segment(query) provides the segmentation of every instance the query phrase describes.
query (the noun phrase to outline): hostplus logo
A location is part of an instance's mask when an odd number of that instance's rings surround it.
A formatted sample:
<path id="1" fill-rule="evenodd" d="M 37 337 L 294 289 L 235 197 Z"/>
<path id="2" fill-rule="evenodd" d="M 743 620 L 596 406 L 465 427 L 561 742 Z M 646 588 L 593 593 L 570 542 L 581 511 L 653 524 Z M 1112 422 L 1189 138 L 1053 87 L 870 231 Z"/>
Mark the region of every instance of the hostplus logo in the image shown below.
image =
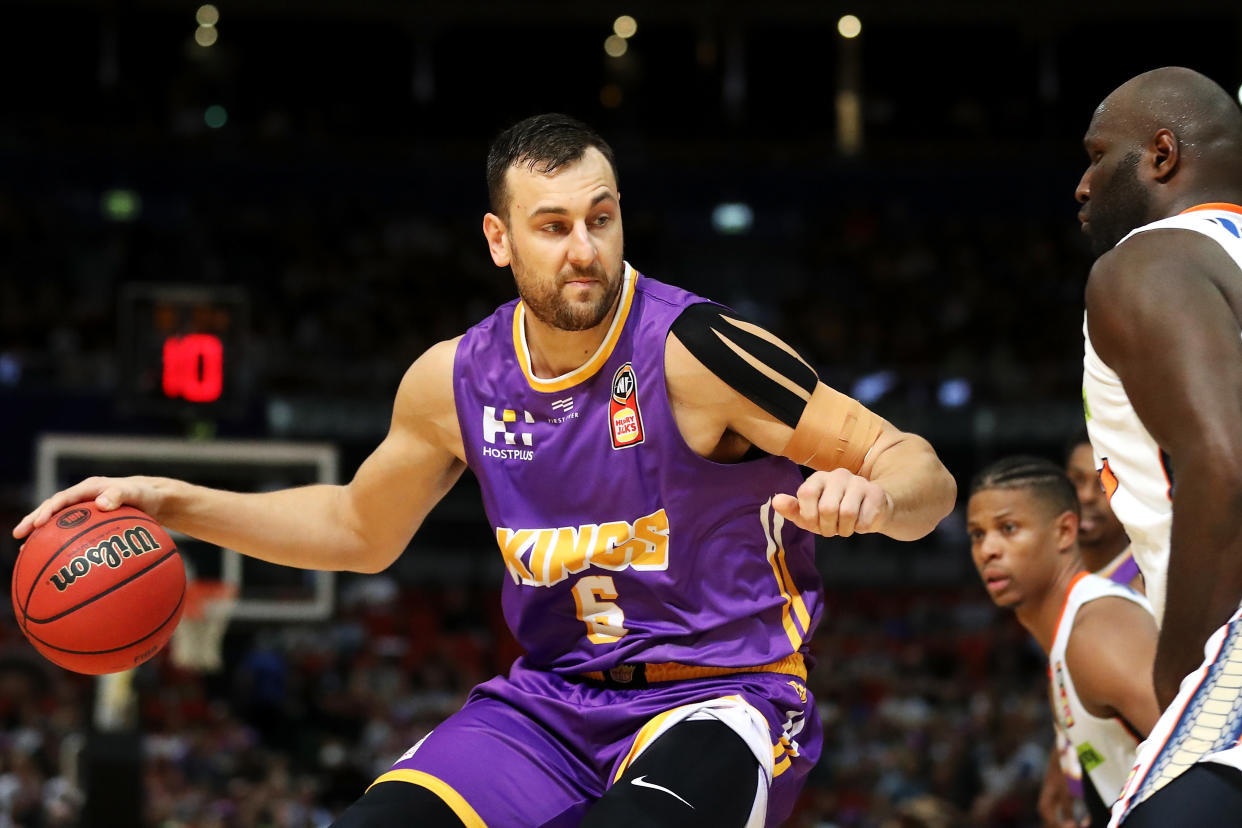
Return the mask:
<path id="1" fill-rule="evenodd" d="M 492 406 L 483 406 L 483 433 L 486 444 L 482 450 L 484 456 L 499 459 L 513 459 L 527 461 L 533 459 L 533 436 L 529 427 L 534 424 L 534 419 L 530 412 L 522 410 L 520 421 L 517 411 L 512 409 L 502 409 L 498 417 L 496 408 Z"/>

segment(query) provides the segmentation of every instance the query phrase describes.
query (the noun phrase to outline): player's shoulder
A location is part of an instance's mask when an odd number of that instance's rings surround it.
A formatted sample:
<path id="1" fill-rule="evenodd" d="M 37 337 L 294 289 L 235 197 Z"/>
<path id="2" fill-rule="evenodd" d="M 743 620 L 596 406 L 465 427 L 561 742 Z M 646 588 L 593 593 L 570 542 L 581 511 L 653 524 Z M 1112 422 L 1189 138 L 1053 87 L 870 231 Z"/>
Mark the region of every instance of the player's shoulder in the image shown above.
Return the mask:
<path id="1" fill-rule="evenodd" d="M 1084 294 L 1088 333 L 1097 352 L 1106 364 L 1113 364 L 1118 349 L 1152 325 L 1167 326 L 1176 316 L 1193 317 L 1199 311 L 1189 297 L 1201 295 L 1203 283 L 1221 284 L 1225 270 L 1237 270 L 1224 249 L 1211 237 L 1179 227 L 1153 227 L 1132 235 L 1097 259 L 1090 271 Z"/>
<path id="2" fill-rule="evenodd" d="M 1155 291 L 1168 287 L 1180 278 L 1208 275 L 1228 257 L 1223 249 L 1219 226 L 1202 216 L 1188 216 L 1178 215 L 1136 228 L 1111 249 L 1100 256 L 1092 266 L 1087 284 L 1088 307 L 1097 299 L 1105 298 L 1109 301 L 1119 301 L 1129 297 L 1140 298 L 1145 288 Z"/>
<path id="3" fill-rule="evenodd" d="M 686 297 L 692 297 L 700 301 L 706 301 L 690 291 L 676 285 L 661 281 L 633 268 L 634 288 L 636 292 L 650 298 L 663 301 L 682 301 Z"/>
<path id="4" fill-rule="evenodd" d="M 394 400 L 390 435 L 414 436 L 441 446 L 463 461 L 465 456 L 460 437 L 460 427 L 457 419 L 454 386 L 454 364 L 461 336 L 433 344 L 410 365 L 401 381 Z"/>
<path id="5" fill-rule="evenodd" d="M 408 368 L 402 380 L 398 394 L 399 399 L 416 397 L 428 402 L 448 400 L 451 405 L 452 397 L 452 386 L 455 360 L 463 334 L 453 338 L 437 342 L 424 351 Z"/>
<path id="6" fill-rule="evenodd" d="M 1131 710 L 1136 699 L 1152 700 L 1149 667 L 1154 658 L 1158 633 L 1154 617 L 1145 606 L 1119 594 L 1105 594 L 1080 607 L 1064 650 L 1065 667 L 1072 680 L 1079 699 L 1088 712 L 1097 717 L 1112 717 L 1122 710 Z"/>
<path id="7" fill-rule="evenodd" d="M 1111 704 L 1109 698 L 1116 690 L 1118 665 L 1136 663 L 1154 654 L 1158 631 L 1153 613 L 1146 599 L 1124 586 L 1101 579 L 1110 585 L 1092 592 L 1092 598 L 1077 609 L 1065 648 L 1066 665 L 1083 697 Z"/>
<path id="8" fill-rule="evenodd" d="M 415 361 L 414 365 L 424 364 L 427 369 L 442 369 L 446 368 L 451 372 L 459 345 L 465 335 L 459 335 L 450 339 L 442 340 L 432 345 Z"/>
<path id="9" fill-rule="evenodd" d="M 1159 272 L 1161 264 L 1167 260 L 1176 258 L 1178 249 L 1193 238 L 1193 234 L 1187 231 L 1170 228 L 1148 230 L 1131 235 L 1096 259 L 1090 271 L 1087 283 L 1087 299 L 1089 308 L 1093 298 L 1104 298 L 1100 295 L 1105 293 L 1110 301 L 1129 295 L 1148 278 Z"/>
<path id="10" fill-rule="evenodd" d="M 1081 581 L 1078 588 L 1087 590 L 1075 616 L 1070 633 L 1068 649 L 1075 649 L 1118 646 L 1123 640 L 1136 633 L 1142 634 L 1149 626 L 1154 629 L 1154 617 L 1145 598 L 1127 587 L 1097 576 L 1088 576 L 1092 581 Z"/>
<path id="11" fill-rule="evenodd" d="M 709 298 L 698 294 L 691 290 L 677 285 L 661 281 L 633 268 L 633 288 L 636 298 L 640 299 L 642 305 L 647 306 L 661 316 L 670 313 L 676 315 L 695 305 L 705 303 L 713 305 L 721 304 Z"/>
<path id="12" fill-rule="evenodd" d="M 496 334 L 505 337 L 511 336 L 511 330 L 518 305 L 522 302 L 519 296 L 514 298 L 498 306 L 488 315 L 469 327 L 464 336 L 486 340 L 489 335 Z M 464 338 L 460 336 L 451 341 L 456 341 Z"/>

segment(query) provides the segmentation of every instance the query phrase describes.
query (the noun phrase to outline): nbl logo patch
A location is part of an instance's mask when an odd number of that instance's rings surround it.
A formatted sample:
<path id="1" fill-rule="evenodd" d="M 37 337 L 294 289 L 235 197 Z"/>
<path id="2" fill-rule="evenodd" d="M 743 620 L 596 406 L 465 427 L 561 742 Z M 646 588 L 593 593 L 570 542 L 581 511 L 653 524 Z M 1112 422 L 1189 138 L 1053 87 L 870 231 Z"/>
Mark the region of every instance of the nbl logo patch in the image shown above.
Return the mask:
<path id="1" fill-rule="evenodd" d="M 644 440 L 644 431 L 637 396 L 636 379 L 631 363 L 627 362 L 619 368 L 613 378 L 611 398 L 609 404 L 609 417 L 612 446 L 614 450 L 641 444 Z"/>

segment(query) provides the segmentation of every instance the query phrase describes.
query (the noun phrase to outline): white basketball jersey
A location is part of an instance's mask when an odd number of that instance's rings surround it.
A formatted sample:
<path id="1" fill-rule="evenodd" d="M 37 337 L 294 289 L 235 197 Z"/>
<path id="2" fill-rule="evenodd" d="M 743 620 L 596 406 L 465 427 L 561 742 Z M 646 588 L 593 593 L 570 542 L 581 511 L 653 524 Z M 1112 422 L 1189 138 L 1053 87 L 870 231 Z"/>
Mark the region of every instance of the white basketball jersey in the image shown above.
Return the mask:
<path id="1" fill-rule="evenodd" d="M 1073 679 L 1066 664 L 1066 652 L 1078 609 L 1085 604 L 1103 597 L 1118 597 L 1130 600 L 1151 611 L 1150 605 L 1144 597 L 1130 588 L 1102 577 L 1084 572 L 1075 578 L 1070 587 L 1049 654 L 1050 699 L 1056 726 L 1068 738 L 1078 759 L 1083 773 L 1087 774 L 1106 807 L 1118 798 L 1135 762 L 1136 750 L 1144 735 L 1133 732 L 1120 718 L 1100 718 L 1088 712 L 1077 695 Z"/>
<path id="2" fill-rule="evenodd" d="M 1133 555 L 1143 575 L 1146 593 L 1159 625 L 1164 611 L 1172 513 L 1172 478 L 1163 453 L 1132 408 L 1119 377 L 1096 355 L 1089 333 L 1089 319 L 1084 315 L 1085 350 L 1083 384 L 1084 411 L 1095 460 L 1112 509 L 1123 525 L 1131 541 Z M 1217 205 L 1207 205 L 1137 228 L 1122 239 L 1119 245 L 1134 235 L 1154 229 L 1181 229 L 1195 231 L 1216 240 L 1242 269 L 1242 213 Z"/>

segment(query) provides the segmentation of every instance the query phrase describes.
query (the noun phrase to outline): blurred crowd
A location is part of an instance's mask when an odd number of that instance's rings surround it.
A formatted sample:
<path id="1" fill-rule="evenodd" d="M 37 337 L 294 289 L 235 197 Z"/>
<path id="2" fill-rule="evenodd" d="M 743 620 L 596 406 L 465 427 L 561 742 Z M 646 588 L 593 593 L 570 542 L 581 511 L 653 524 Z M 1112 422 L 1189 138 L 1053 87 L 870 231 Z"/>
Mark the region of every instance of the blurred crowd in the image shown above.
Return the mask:
<path id="1" fill-rule="evenodd" d="M 405 367 L 431 343 L 457 334 L 515 295 L 510 276 L 492 265 L 478 227 L 485 201 L 447 215 L 409 204 L 365 205 L 366 193 L 345 193 L 330 203 L 315 195 L 204 197 L 161 203 L 152 195 L 133 221 L 112 221 L 100 215 L 100 192 L 70 188 L 28 198 L 0 195 L 0 238 L 9 278 L 0 281 L 0 392 L 113 393 L 119 380 L 119 299 L 124 285 L 162 283 L 241 288 L 251 308 L 243 364 L 251 394 L 325 394 L 388 401 Z M 810 209 L 757 205 L 751 235 L 719 235 L 710 229 L 710 203 L 688 217 L 653 191 L 627 199 L 627 256 L 639 270 L 729 304 L 776 330 L 805 353 L 826 378 L 875 402 L 888 395 L 931 406 L 1076 398 L 1080 367 L 1082 290 L 1089 264 L 1075 229 L 1068 192 L 1064 217 L 936 212 L 917 202 Z M 964 382 L 968 397 L 937 398 L 945 381 Z"/>
<path id="2" fill-rule="evenodd" d="M 520 651 L 504 629 L 495 588 L 442 585 L 407 589 L 382 574 L 348 581 L 337 616 L 329 623 L 279 626 L 235 623 L 225 638 L 225 668 L 212 674 L 179 668 L 164 652 L 137 670 L 145 824 L 157 828 L 317 828 L 328 825 L 379 773 L 463 702 L 470 686 L 503 670 Z M 1009 614 L 995 610 L 979 588 L 831 590 L 825 620 L 812 644 L 817 663 L 809 678 L 825 728 L 825 752 L 789 822 L 789 828 L 949 828 L 953 826 L 1036 827 L 1035 801 L 1050 742 L 1042 658 Z M 10 617 L 0 628 L 0 827 L 48 828 L 74 825 L 82 801 L 74 764 L 88 731 L 93 680 L 50 667 L 25 644 Z"/>

